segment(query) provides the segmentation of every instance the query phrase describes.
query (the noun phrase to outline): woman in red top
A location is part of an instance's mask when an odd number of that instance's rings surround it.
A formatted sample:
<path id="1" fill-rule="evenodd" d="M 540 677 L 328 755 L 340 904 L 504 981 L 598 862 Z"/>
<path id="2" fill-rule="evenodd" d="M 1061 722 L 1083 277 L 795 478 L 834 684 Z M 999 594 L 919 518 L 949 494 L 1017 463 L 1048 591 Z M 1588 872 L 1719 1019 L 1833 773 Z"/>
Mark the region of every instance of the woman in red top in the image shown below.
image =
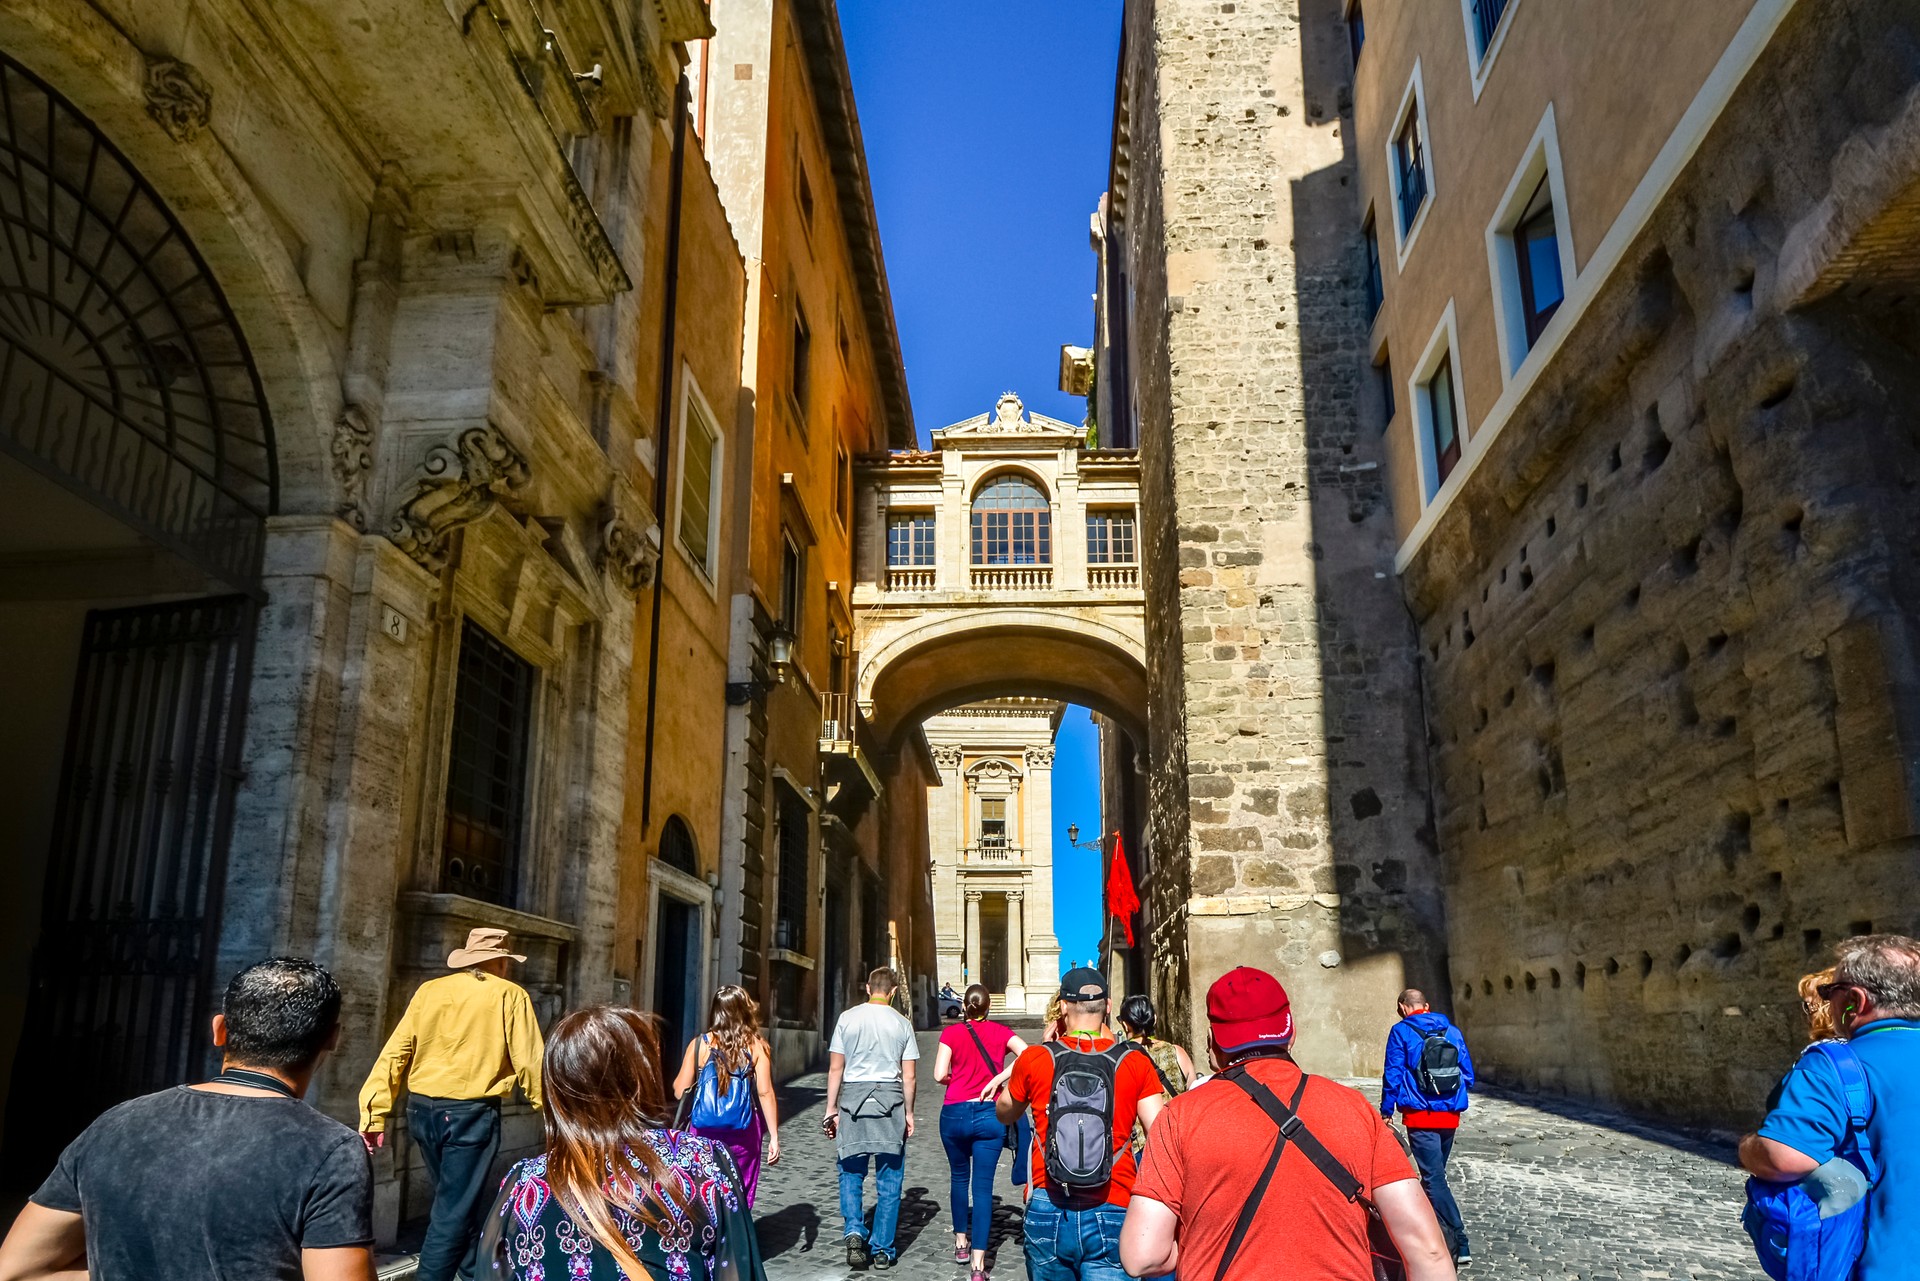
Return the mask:
<path id="1" fill-rule="evenodd" d="M 950 1165 L 956 1263 L 971 1263 L 973 1281 L 985 1279 L 992 1209 L 992 1185 L 1006 1129 L 996 1118 L 992 1099 L 1006 1079 L 1005 1060 L 1010 1049 L 1016 1056 L 1028 1046 L 1008 1026 L 988 1019 L 990 996 L 983 984 L 969 985 L 964 996 L 962 1022 L 948 1027 L 940 1036 L 933 1077 L 947 1086 L 940 1118 L 940 1134 Z"/>

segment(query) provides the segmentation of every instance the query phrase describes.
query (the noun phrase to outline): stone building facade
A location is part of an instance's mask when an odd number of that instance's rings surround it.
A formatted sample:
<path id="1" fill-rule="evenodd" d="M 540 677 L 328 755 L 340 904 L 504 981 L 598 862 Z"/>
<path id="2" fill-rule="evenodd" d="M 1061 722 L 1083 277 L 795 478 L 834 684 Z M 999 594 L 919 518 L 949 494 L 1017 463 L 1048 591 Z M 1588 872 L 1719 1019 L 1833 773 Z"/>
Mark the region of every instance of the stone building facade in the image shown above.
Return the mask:
<path id="1" fill-rule="evenodd" d="M 8 264 L 6 321 L 4 698 L 11 739 L 7 891 L 18 946 L 3 971 L 9 1167 L 28 1174 L 96 1106 L 200 1071 L 209 1002 L 234 968 L 275 952 L 311 955 L 334 970 L 346 994 L 344 1047 L 317 1080 L 316 1104 L 341 1117 L 401 1004 L 473 924 L 507 925 L 531 958 L 523 974 L 542 1014 L 625 991 L 615 939 L 637 596 L 651 585 L 658 550 L 648 447 L 659 436 L 638 284 L 661 271 L 660 247 L 646 233 L 685 42 L 710 30 L 701 4 L 572 4 L 545 13 L 482 2 L 461 16 L 433 6 L 368 18 L 339 6 L 31 1 L 0 10 L 0 77 L 35 123 L 8 132 L 4 203 L 25 238 Z M 401 1143 L 379 1158 L 381 1230 L 420 1202 L 422 1182 Z M 739 261 L 722 245 L 713 260 L 723 303 Z M 533 1141 L 538 1120 L 516 1111 L 509 1144 Z"/>
<path id="2" fill-rule="evenodd" d="M 1362 0 L 1179 4 L 1128 5 L 1110 187 L 1095 221 L 1101 283 L 1090 383 L 1101 440 L 1140 446 L 1152 711 L 1146 802 L 1147 972 L 1182 1010 L 1225 963 L 1271 959 L 1294 991 L 1306 1056 L 1326 1067 L 1373 1068 L 1398 981 L 1440 988 L 1490 1077 L 1704 1124 L 1749 1120 L 1804 1034 L 1792 981 L 1848 933 L 1916 929 L 1913 611 L 1907 576 L 1915 443 L 1908 419 L 1911 196 L 1920 180 L 1914 5 L 1744 0 L 1682 6 L 1368 5 Z"/>
<path id="3" fill-rule="evenodd" d="M 1748 0 L 1623 12 L 1512 1 L 1485 32 L 1435 10 L 1368 11 L 1351 117 L 1363 160 L 1350 229 L 1375 208 L 1385 287 L 1367 358 L 1391 367 L 1396 413 L 1385 427 L 1403 586 L 1421 630 L 1438 831 L 1446 858 L 1452 1006 L 1493 1077 L 1707 1124 L 1748 1122 L 1806 1035 L 1793 984 L 1847 934 L 1919 928 L 1916 750 L 1912 487 L 1920 478 L 1911 410 L 1912 194 L 1920 180 L 1920 73 L 1910 57 L 1920 6 Z M 1424 132 L 1430 188 L 1409 244 L 1395 242 L 1388 212 L 1404 185 L 1388 154 L 1412 117 Z M 1449 470 L 1435 468 L 1435 354 L 1446 361 L 1462 447 Z M 1546 318 L 1527 315 L 1521 280 L 1554 305 Z"/>
<path id="4" fill-rule="evenodd" d="M 1300 1020 L 1300 1056 L 1313 1070 L 1346 1074 L 1376 1070 L 1396 991 L 1405 983 L 1445 985 L 1438 856 L 1428 808 L 1417 642 L 1392 574 L 1395 532 L 1378 437 L 1360 418 L 1365 313 L 1356 285 L 1351 209 L 1357 166 L 1341 113 L 1350 82 L 1344 33 L 1331 0 L 1247 0 L 1234 4 L 1133 0 L 1125 6 L 1109 190 L 1093 220 L 1099 275 L 1092 414 L 1101 444 L 1139 447 L 1148 676 L 1144 834 L 1130 854 L 1149 932 L 1135 964 L 1177 1034 L 1198 1045 L 1205 1030 L 1193 1022 L 1211 979 L 1237 963 L 1262 964 L 1284 974 Z"/>
<path id="5" fill-rule="evenodd" d="M 975 982 L 986 985 L 997 1011 L 1043 1015 L 1060 976 L 1060 944 L 1054 933 L 1052 747 L 1066 705 L 1047 699 L 1011 697 L 965 705 L 928 718 L 921 727 L 940 773 L 940 786 L 928 792 L 928 831 L 939 982 L 960 991 Z"/>

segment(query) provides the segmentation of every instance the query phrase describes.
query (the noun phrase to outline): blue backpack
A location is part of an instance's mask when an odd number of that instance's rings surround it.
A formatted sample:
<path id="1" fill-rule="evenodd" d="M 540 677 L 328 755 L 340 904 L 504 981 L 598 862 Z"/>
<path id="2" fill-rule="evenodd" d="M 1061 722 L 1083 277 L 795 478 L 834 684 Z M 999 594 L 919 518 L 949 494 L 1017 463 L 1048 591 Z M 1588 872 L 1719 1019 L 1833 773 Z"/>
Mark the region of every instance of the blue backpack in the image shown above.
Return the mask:
<path id="1" fill-rule="evenodd" d="M 709 1057 L 700 1067 L 690 1124 L 699 1130 L 747 1130 L 752 1126 L 755 1114 L 755 1103 L 751 1061 L 747 1068 L 731 1073 L 723 1093 L 716 1058 L 712 1055 L 709 1037 Z"/>
<path id="2" fill-rule="evenodd" d="M 1752 1239 L 1763 1271 L 1774 1281 L 1849 1281 L 1864 1247 L 1868 1201 L 1866 1196 L 1822 1219 L 1820 1202 L 1808 1193 L 1805 1181 L 1787 1184 L 1748 1179 L 1742 1225 Z M 1879 1176 L 1865 1131 L 1872 1104 L 1868 1081 L 1856 1055 L 1844 1042 L 1830 1041 L 1812 1044 L 1805 1053 L 1822 1055 L 1834 1069 L 1842 1085 L 1848 1111 L 1848 1131 L 1835 1156 L 1857 1168 L 1869 1190 Z"/>

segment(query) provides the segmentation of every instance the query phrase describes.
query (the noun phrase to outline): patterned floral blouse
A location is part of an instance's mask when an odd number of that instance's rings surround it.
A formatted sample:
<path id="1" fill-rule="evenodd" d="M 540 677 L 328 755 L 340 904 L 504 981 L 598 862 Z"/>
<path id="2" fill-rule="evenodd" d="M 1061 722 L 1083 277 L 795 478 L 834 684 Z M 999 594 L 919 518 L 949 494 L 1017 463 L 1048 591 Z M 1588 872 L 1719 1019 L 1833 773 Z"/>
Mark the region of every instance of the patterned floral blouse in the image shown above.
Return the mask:
<path id="1" fill-rule="evenodd" d="M 666 1163 L 680 1185 L 668 1202 L 688 1207 L 684 1213 L 670 1212 L 652 1197 L 638 1210 L 609 1202 L 612 1220 L 651 1278 L 660 1281 L 765 1281 L 757 1241 L 732 1158 L 722 1144 L 674 1130 L 651 1130 L 643 1138 Z M 501 1281 L 633 1281 L 614 1259 L 560 1203 L 547 1180 L 547 1157 L 543 1155 L 521 1161 L 509 1171 L 483 1246 L 492 1277 Z M 636 1174 L 644 1168 L 629 1152 L 627 1158 Z"/>

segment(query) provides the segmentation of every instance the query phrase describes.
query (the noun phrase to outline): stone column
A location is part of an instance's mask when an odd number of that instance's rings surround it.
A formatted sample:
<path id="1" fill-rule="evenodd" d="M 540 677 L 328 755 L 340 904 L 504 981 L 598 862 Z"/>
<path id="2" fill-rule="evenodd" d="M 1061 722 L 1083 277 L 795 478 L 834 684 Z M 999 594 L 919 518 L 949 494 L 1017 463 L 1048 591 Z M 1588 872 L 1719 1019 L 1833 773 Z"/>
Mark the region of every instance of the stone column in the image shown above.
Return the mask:
<path id="1" fill-rule="evenodd" d="M 1028 749 L 1025 754 L 1027 811 L 1026 857 L 1030 867 L 1026 893 L 1031 909 L 1023 913 L 1028 931 L 1023 941 L 1024 981 L 1039 1007 L 1029 1013 L 1044 1012 L 1047 994 L 1057 989 L 1059 977 L 1059 944 L 1053 929 L 1054 918 L 1052 864 L 1052 774 L 1054 748 L 1047 746 Z"/>
<path id="2" fill-rule="evenodd" d="M 964 457 L 957 451 L 943 451 L 942 499 L 936 518 L 936 590 L 943 592 L 965 591 L 970 585 L 969 509 L 964 478 L 959 468 Z"/>
<path id="3" fill-rule="evenodd" d="M 942 786 L 928 789 L 928 845 L 932 868 L 933 909 L 938 982 L 964 988 L 965 954 L 966 945 L 958 866 L 963 839 L 963 796 L 959 785 L 962 755 L 959 748 L 944 744 L 933 747 L 933 757 L 941 775 Z"/>
<path id="4" fill-rule="evenodd" d="M 970 983 L 980 981 L 982 959 L 981 936 L 981 891 L 969 890 L 965 892 L 966 915 L 965 940 L 965 953 L 967 960 L 966 980 Z"/>
<path id="5" fill-rule="evenodd" d="M 1024 895 L 1022 891 L 1008 891 L 1007 896 L 1007 930 L 1009 957 L 1008 971 L 1010 979 L 1006 992 L 1006 1005 L 1009 1010 L 1025 1008 L 1026 994 L 1024 911 Z"/>
<path id="6" fill-rule="evenodd" d="M 1053 539 L 1056 568 L 1055 588 L 1062 590 L 1085 591 L 1088 585 L 1085 503 L 1079 491 L 1078 449 L 1064 451 L 1054 497 L 1054 522 Z"/>

